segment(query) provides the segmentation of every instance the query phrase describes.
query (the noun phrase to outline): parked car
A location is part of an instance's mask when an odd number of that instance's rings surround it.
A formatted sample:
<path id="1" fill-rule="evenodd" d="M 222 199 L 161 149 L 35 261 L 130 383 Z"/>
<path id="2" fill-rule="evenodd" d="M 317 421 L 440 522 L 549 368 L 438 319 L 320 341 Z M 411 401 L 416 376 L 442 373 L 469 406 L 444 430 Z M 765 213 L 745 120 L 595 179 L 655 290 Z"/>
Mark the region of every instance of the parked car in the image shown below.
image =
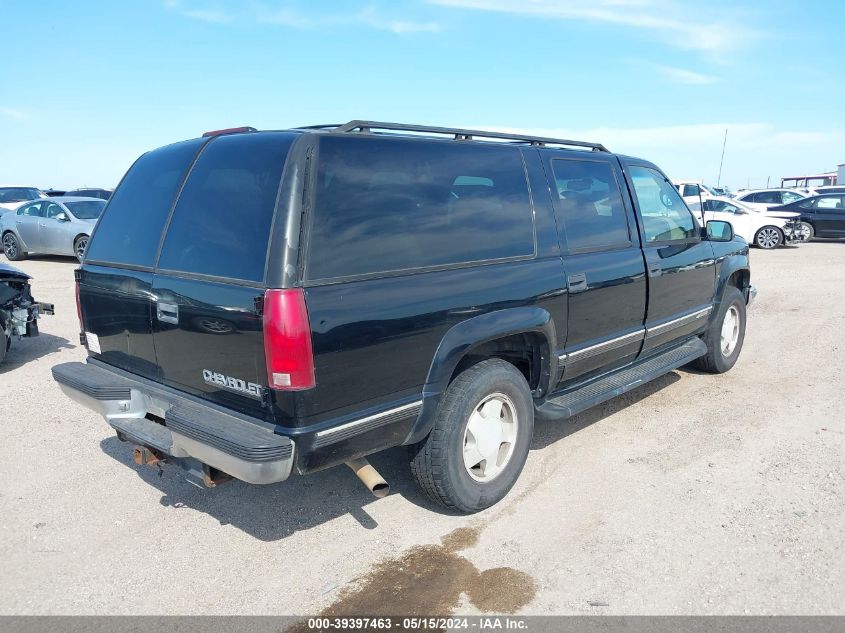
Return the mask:
<path id="1" fill-rule="evenodd" d="M 51 198 L 23 204 L 13 213 L 9 213 L 0 218 L 0 230 L 4 253 L 9 260 L 14 261 L 23 259 L 29 254 L 75 255 L 82 262 L 89 237 L 106 203 L 99 199 L 79 197 L 64 197 L 62 198 Z"/>
<path id="2" fill-rule="evenodd" d="M 15 209 L 25 202 L 45 198 L 47 196 L 37 188 L 20 186 L 0 186 L 0 216 Z"/>
<path id="3" fill-rule="evenodd" d="M 688 206 L 694 203 L 698 203 L 701 198 L 718 196 L 719 194 L 714 189 L 709 187 L 698 181 L 675 181 L 674 183 L 680 194 Z"/>
<path id="4" fill-rule="evenodd" d="M 66 196 L 86 197 L 102 199 L 103 200 L 109 200 L 112 194 L 113 190 L 109 189 L 89 188 L 85 188 L 81 189 L 78 189 L 66 192 Z"/>
<path id="5" fill-rule="evenodd" d="M 696 203 L 690 207 L 695 211 L 703 207 L 704 221 L 717 220 L 728 222 L 732 225 L 735 234 L 743 238 L 749 243 L 764 249 L 773 249 L 785 244 L 792 244 L 802 240 L 802 230 L 799 213 L 782 213 L 760 212 L 741 203 L 725 197 L 714 197 L 704 199 L 701 204 Z"/>
<path id="6" fill-rule="evenodd" d="M 37 337 L 39 333 L 37 322 L 41 314 L 54 314 L 53 304 L 38 303 L 32 296 L 30 282 L 31 276 L 18 269 L 6 264 L 0 263 L 0 364 L 4 361 L 15 337 Z"/>
<path id="7" fill-rule="evenodd" d="M 833 194 L 845 194 L 845 185 L 829 185 L 823 186 L 816 187 L 814 191 L 814 195 Z"/>
<path id="8" fill-rule="evenodd" d="M 832 238 L 840 238 L 845 237 L 845 194 L 824 194 L 793 202 L 789 204 L 773 208 L 771 212 L 796 212 L 800 214 L 802 237 L 806 242 L 815 237 Z"/>
<path id="9" fill-rule="evenodd" d="M 731 370 L 743 347 L 747 303 L 754 297 L 746 242 L 734 238 L 730 223 L 710 221 L 703 230 L 663 172 L 649 161 L 613 154 L 600 144 L 489 132 L 353 120 L 345 125 L 283 131 L 221 131 L 147 152 L 130 167 L 99 222 L 75 281 L 87 361 L 55 365 L 52 376 L 68 396 L 102 415 L 122 439 L 134 443 L 137 464 L 172 462 L 208 486 L 230 477 L 264 485 L 347 462 L 378 497 L 388 488 L 363 457 L 401 444 L 408 447 L 412 476 L 434 501 L 466 513 L 488 508 L 507 494 L 527 460 L 535 416 L 560 421 L 688 363 L 715 374 Z M 202 316 L 225 324 L 210 328 L 197 323 Z"/>
<path id="10" fill-rule="evenodd" d="M 805 194 L 791 189 L 776 188 L 772 189 L 749 190 L 744 191 L 736 196 L 736 200 L 742 202 L 746 205 L 761 210 L 765 210 L 771 207 L 791 203 L 806 198 Z"/>

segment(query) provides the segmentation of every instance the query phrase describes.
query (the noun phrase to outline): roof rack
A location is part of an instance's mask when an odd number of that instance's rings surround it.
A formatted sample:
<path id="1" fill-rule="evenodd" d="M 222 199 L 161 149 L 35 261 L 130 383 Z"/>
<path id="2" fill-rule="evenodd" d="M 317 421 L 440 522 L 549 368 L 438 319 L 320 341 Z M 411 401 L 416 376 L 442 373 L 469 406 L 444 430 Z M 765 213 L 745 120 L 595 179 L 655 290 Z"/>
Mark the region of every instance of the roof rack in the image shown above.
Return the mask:
<path id="1" fill-rule="evenodd" d="M 498 132 L 419 125 L 360 120 L 353 120 L 344 124 L 332 124 L 305 126 L 297 129 L 329 129 L 337 133 L 370 133 L 374 130 L 418 132 L 434 134 L 453 135 L 455 140 L 462 141 L 471 141 L 475 137 L 506 140 L 518 143 L 527 143 L 533 146 L 557 145 L 586 148 L 598 152 L 609 152 L 605 146 L 598 143 Z"/>

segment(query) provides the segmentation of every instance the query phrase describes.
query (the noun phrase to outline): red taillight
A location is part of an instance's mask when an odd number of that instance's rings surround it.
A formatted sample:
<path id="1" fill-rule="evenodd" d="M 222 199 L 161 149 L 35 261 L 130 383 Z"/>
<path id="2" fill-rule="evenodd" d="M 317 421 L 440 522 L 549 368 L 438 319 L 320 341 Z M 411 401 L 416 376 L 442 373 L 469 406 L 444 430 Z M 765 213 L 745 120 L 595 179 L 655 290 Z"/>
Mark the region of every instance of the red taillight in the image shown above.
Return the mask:
<path id="1" fill-rule="evenodd" d="M 77 314 L 80 326 L 80 331 L 84 331 L 84 326 L 83 322 L 81 305 L 80 294 L 80 281 L 77 279 L 75 282 L 75 294 Z"/>
<path id="2" fill-rule="evenodd" d="M 311 331 L 303 289 L 296 289 L 270 289 L 265 292 L 263 321 L 264 341 L 268 383 L 270 388 L 280 390 L 301 390 L 315 387 L 315 374 L 311 340 Z"/>

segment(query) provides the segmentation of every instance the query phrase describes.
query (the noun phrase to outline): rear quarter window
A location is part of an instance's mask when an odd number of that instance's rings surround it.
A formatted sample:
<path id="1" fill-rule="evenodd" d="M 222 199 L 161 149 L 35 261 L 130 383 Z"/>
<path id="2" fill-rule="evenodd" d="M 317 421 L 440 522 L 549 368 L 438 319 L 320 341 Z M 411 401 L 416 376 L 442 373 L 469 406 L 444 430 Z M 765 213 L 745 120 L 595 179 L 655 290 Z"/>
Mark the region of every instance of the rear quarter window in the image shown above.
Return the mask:
<path id="1" fill-rule="evenodd" d="M 311 218 L 307 275 L 310 280 L 326 279 L 495 260 L 533 255 L 535 250 L 533 218 L 521 155 L 517 148 L 443 142 L 372 138 L 323 137 L 320 142 L 315 200 Z"/>
<path id="2" fill-rule="evenodd" d="M 283 168 L 288 151 L 295 135 L 288 133 L 261 133 L 224 136 L 213 139 L 202 152 L 190 174 L 174 210 L 158 265 L 160 269 L 258 282 L 263 280 L 270 230 Z"/>
<path id="3" fill-rule="evenodd" d="M 140 157 L 129 170 L 113 196 L 108 207 L 100 220 L 88 247 L 86 260 L 125 264 L 142 267 L 153 267 L 163 227 L 178 190 L 192 161 L 204 139 L 195 139 L 164 147 L 150 152 Z"/>

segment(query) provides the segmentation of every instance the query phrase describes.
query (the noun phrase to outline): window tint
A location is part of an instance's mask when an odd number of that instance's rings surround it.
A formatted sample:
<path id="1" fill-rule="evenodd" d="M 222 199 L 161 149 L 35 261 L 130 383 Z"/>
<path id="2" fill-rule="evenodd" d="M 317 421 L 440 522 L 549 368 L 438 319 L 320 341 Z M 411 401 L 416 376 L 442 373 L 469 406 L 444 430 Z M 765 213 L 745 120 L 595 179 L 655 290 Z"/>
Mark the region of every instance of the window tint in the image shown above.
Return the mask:
<path id="1" fill-rule="evenodd" d="M 621 196 L 611 165 L 605 162 L 580 160 L 553 160 L 552 164 L 559 200 L 558 207 L 565 233 L 566 244 L 570 250 L 605 249 L 622 247 L 630 244 L 628 224 Z"/>
<path id="2" fill-rule="evenodd" d="M 533 221 L 521 156 L 517 148 L 447 142 L 411 141 L 389 139 L 325 137 L 321 139 L 316 198 L 311 222 L 309 278 L 320 279 L 529 255 L 534 253 Z"/>
<path id="3" fill-rule="evenodd" d="M 816 199 L 816 208 L 821 209 L 843 209 L 842 198 L 839 196 L 825 196 Z"/>
<path id="4" fill-rule="evenodd" d="M 42 216 L 49 219 L 53 219 L 57 217 L 57 215 L 64 212 L 64 209 L 59 205 L 53 202 L 48 202 L 44 208 Z"/>
<path id="5" fill-rule="evenodd" d="M 630 172 L 644 228 L 646 242 L 656 242 L 692 239 L 698 236 L 697 226 L 692 216 L 675 189 L 662 175 L 652 169 L 641 167 L 630 167 Z"/>
<path id="6" fill-rule="evenodd" d="M 255 281 L 263 280 L 269 234 L 284 162 L 294 136 L 288 133 L 262 133 L 221 136 L 211 141 L 198 158 L 181 194 L 168 229 L 158 266 L 163 269 Z"/>
<path id="7" fill-rule="evenodd" d="M 34 203 L 36 204 L 26 205 L 21 207 L 16 211 L 17 215 L 21 216 L 36 217 L 40 216 L 40 212 L 42 203 Z"/>
<path id="8" fill-rule="evenodd" d="M 204 139 L 195 139 L 164 147 L 145 154 L 132 166 L 113 196 L 107 211 L 100 220 L 87 249 L 86 258 L 93 261 L 102 261 L 152 267 L 164 224 L 178 189 L 193 158 Z"/>
<path id="9" fill-rule="evenodd" d="M 684 190 L 682 195 L 685 197 L 698 196 L 700 192 L 700 189 L 698 185 L 690 185 L 688 184 L 683 187 Z"/>
<path id="10" fill-rule="evenodd" d="M 0 203 L 20 202 L 21 201 L 35 200 L 41 197 L 40 193 L 37 189 L 31 188 L 7 187 L 9 188 L 0 188 Z"/>
<path id="11" fill-rule="evenodd" d="M 72 213 L 77 219 L 88 220 L 93 220 L 99 218 L 105 206 L 106 200 L 100 201 L 83 201 L 69 202 L 65 203 Z"/>
<path id="12" fill-rule="evenodd" d="M 759 192 L 755 195 L 754 202 L 768 204 L 781 204 L 781 192 L 767 191 L 765 192 Z"/>

